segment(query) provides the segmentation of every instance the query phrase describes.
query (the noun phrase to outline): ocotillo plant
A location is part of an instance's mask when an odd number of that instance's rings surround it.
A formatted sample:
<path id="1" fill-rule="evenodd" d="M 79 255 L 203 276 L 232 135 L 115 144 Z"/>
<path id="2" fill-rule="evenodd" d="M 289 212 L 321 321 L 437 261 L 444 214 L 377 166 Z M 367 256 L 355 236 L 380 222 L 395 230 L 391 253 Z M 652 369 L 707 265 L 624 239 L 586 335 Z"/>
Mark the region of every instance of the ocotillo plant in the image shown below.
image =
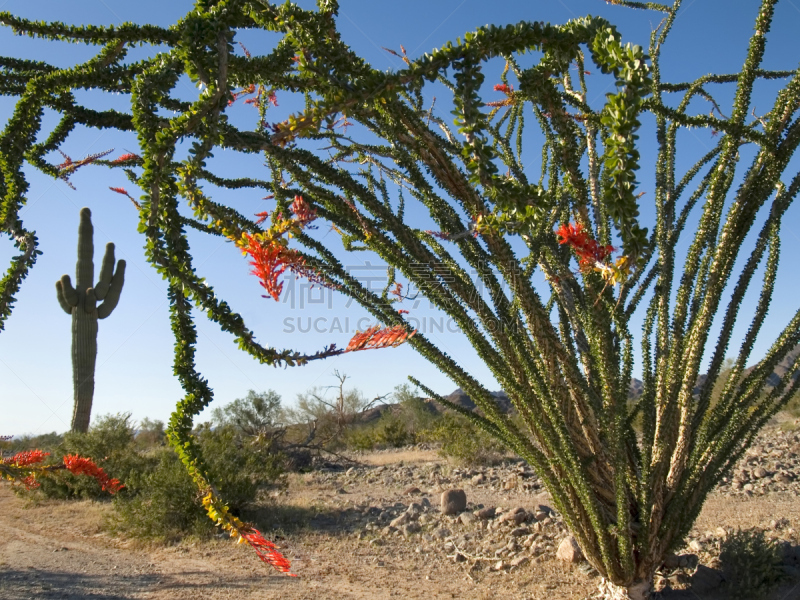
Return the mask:
<path id="1" fill-rule="evenodd" d="M 122 168 L 144 194 L 136 203 L 149 261 L 168 279 L 177 374 L 186 392 L 170 422 L 170 440 L 207 496 L 208 511 L 224 521 L 190 432 L 192 419 L 211 399 L 211 390 L 194 366 L 196 335 L 190 312 L 192 302 L 234 336 L 241 347 L 266 364 L 297 364 L 341 352 L 331 347 L 311 356 L 260 346 L 242 319 L 195 273 L 185 227 L 231 238 L 248 255 L 270 298 L 280 297 L 279 275 L 289 268 L 356 299 L 400 339 L 412 331 L 405 311 L 397 311 L 403 285 L 411 284 L 457 324 L 513 402 L 521 419 L 513 420 L 499 410 L 489 390 L 421 333 L 409 342 L 470 395 L 484 412 L 465 414 L 536 467 L 590 563 L 602 574 L 605 598 L 646 598 L 665 552 L 679 547 L 708 494 L 741 455 L 762 426 L 800 385 L 790 377 L 798 361 L 774 388 L 765 385 L 775 366 L 800 339 L 800 310 L 791 316 L 755 369 L 744 372 L 771 301 L 779 261 L 781 221 L 800 189 L 800 177 L 788 168 L 800 140 L 800 79 L 796 70 L 764 71 L 762 60 L 776 0 L 762 0 L 741 70 L 674 84 L 662 81 L 659 59 L 682 3 L 616 2 L 664 16 L 651 35 L 649 52 L 623 43 L 617 30 L 603 18 L 580 18 L 561 26 L 529 22 L 481 29 L 416 60 L 402 55 L 406 68 L 390 73 L 375 70 L 346 46 L 336 30 L 337 2 L 320 0 L 318 12 L 256 0 L 204 0 L 169 30 L 154 26 L 78 27 L 27 21 L 2 13 L 0 20 L 18 33 L 103 46 L 96 58 L 71 69 L 15 58 L 5 58 L 0 91 L 22 97 L 0 140 L 3 201 L 0 222 L 21 248 L 0 291 L 0 318 L 35 256 L 36 242 L 17 217 L 26 185 L 21 167 L 26 160 L 55 177 L 66 177 L 78 163 L 49 164 L 45 159 L 77 124 L 138 131 L 141 155 L 94 162 Z M 206 160 L 215 148 L 265 154 L 272 180 L 227 178 L 206 168 Z M 200 181 L 231 189 L 260 188 L 274 195 L 277 210 L 256 220 L 206 196 Z M 639 215 L 640 116 L 654 119 L 655 181 L 648 193 L 654 218 L 649 233 Z M 390 284 L 381 294 L 362 285 L 343 265 L 339 255 L 350 250 L 370 250 L 390 264 Z M 684 171 L 676 158 L 680 132 L 690 126 L 718 133 L 715 147 Z M 130 114 L 81 106 L 69 91 L 85 88 L 132 95 Z M 240 52 L 232 43 L 238 29 L 264 29 L 283 36 L 267 56 Z M 750 118 L 751 98 L 757 81 L 787 79 L 767 113 Z M 268 107 L 293 92 L 305 95 L 306 110 L 281 123 L 268 123 Z M 246 95 L 260 113 L 254 130 L 236 129 L 225 113 Z M 589 98 L 588 65 L 612 78 L 617 88 L 597 107 Z M 743 299 L 752 287 L 759 299 L 743 339 L 732 338 Z M 630 407 L 627 396 L 638 342 L 643 364 L 644 395 Z M 44 107 L 62 112 L 62 121 L 45 143 L 36 143 Z M 127 45 L 160 44 L 167 48 L 151 59 L 125 63 Z M 305 226 L 315 217 L 343 236 L 342 252 Z M 730 345 L 739 350 L 718 398 L 711 396 Z M 523 145 L 541 144 L 541 165 L 535 174 L 525 167 Z M 456 129 L 434 111 L 429 81 L 439 83 L 437 105 L 453 109 Z M 175 86 L 184 73 L 203 90 L 194 102 Z M 732 110 L 723 113 L 714 88 L 733 86 Z M 705 354 L 710 356 L 708 376 L 696 396 L 694 390 Z M 176 159 L 178 141 L 195 140 L 187 158 Z M 708 101 L 713 114 L 692 112 L 699 101 Z M 637 314 L 645 322 L 641 337 L 631 331 Z M 498 57 L 507 67 L 486 83 Z M 181 201 L 194 212 L 194 219 L 180 214 Z M 534 50 L 542 59 L 526 67 Z M 372 344 L 366 336 L 353 349 Z M 763 262 L 762 282 L 754 279 Z"/>
<path id="2" fill-rule="evenodd" d="M 74 432 L 88 432 L 94 391 L 94 379 L 97 351 L 98 319 L 107 318 L 118 304 L 124 282 L 125 260 L 118 261 L 115 268 L 114 243 L 107 243 L 98 283 L 94 285 L 94 262 L 93 229 L 90 209 L 85 207 L 80 210 L 80 221 L 78 233 L 78 258 L 76 266 L 76 287 L 72 286 L 70 276 L 65 274 L 56 284 L 57 296 L 60 305 L 64 311 L 72 316 L 72 354 L 74 397 L 74 405 L 71 427 Z"/>

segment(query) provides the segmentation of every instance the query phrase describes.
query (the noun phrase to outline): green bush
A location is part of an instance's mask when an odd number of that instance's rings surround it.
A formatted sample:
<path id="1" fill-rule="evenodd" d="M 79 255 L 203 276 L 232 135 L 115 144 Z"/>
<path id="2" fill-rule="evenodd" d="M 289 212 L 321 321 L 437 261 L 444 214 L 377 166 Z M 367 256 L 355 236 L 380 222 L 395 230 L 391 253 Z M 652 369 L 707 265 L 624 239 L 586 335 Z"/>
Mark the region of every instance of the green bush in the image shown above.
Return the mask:
<path id="1" fill-rule="evenodd" d="M 348 448 L 356 450 L 371 450 L 376 448 L 399 447 L 415 442 L 416 437 L 409 430 L 407 423 L 403 418 L 402 414 L 395 414 L 389 410 L 384 413 L 375 423 L 352 428 L 348 433 L 345 441 Z"/>
<path id="2" fill-rule="evenodd" d="M 163 541 L 172 541 L 188 535 L 204 536 L 213 530 L 213 523 L 205 514 L 199 502 L 197 487 L 188 475 L 184 466 L 170 447 L 157 450 L 154 468 L 133 473 L 126 482 L 127 489 L 120 492 L 114 500 L 114 514 L 109 518 L 108 527 L 115 533 L 122 533 L 138 539 Z"/>
<path id="3" fill-rule="evenodd" d="M 115 513 L 110 522 L 111 530 L 141 539 L 163 541 L 172 541 L 187 535 L 200 537 L 213 531 L 213 525 L 199 503 L 198 490 L 175 453 L 170 448 L 162 448 L 155 453 L 156 464 L 151 468 L 131 474 L 126 482 L 127 488 L 115 500 Z M 256 500 L 259 489 L 279 483 L 284 469 L 284 458 L 260 440 L 244 436 L 232 425 L 213 428 L 206 424 L 199 427 L 195 434 L 201 447 L 212 480 L 234 515 L 241 516 L 242 511 Z"/>
<path id="4" fill-rule="evenodd" d="M 118 479 L 126 484 L 132 473 L 152 469 L 155 462 L 152 457 L 148 457 L 136 451 L 134 431 L 129 414 L 100 415 L 87 433 L 66 433 L 60 442 L 46 449 L 51 452 L 50 463 L 59 463 L 64 455 L 75 454 L 85 457 L 89 457 L 110 476 Z M 65 471 L 58 471 L 53 477 L 41 478 L 37 493 L 49 498 L 106 500 L 110 497 L 93 477 L 77 476 Z"/>
<path id="5" fill-rule="evenodd" d="M 502 445 L 476 426 L 464 416 L 453 413 L 445 413 L 433 426 L 424 432 L 423 437 L 426 441 L 437 442 L 441 443 L 440 454 L 461 464 L 474 466 L 496 464 L 502 460 L 505 450 Z"/>
<path id="6" fill-rule="evenodd" d="M 57 463 L 66 454 L 77 454 L 91 458 L 111 476 L 120 479 L 125 486 L 114 498 L 114 513 L 109 522 L 110 529 L 138 538 L 170 541 L 186 535 L 200 535 L 213 531 L 213 525 L 199 503 L 198 490 L 173 450 L 165 445 L 163 422 L 143 419 L 136 433 L 128 413 L 98 417 L 88 433 L 73 433 L 52 437 L 50 446 L 34 445 L 51 452 L 50 462 Z M 195 433 L 205 458 L 211 478 L 234 514 L 240 515 L 243 509 L 256 500 L 259 489 L 279 483 L 284 469 L 284 456 L 272 449 L 271 443 L 263 438 L 248 436 L 232 424 L 212 428 L 207 424 L 199 427 Z M 20 493 L 31 493 L 48 498 L 110 500 L 109 496 L 93 478 L 73 475 L 65 471 L 57 471 L 54 476 L 40 479 L 41 486 L 31 492 L 19 487 Z M 31 439 L 17 440 L 14 451 L 25 450 L 30 443 L 45 440 Z"/>
<path id="7" fill-rule="evenodd" d="M 755 600 L 765 597 L 770 591 L 784 576 L 782 565 L 782 550 L 777 542 L 766 537 L 763 531 L 753 529 L 749 530 L 738 530 L 730 534 L 721 544 L 720 559 L 731 597 L 740 600 Z"/>

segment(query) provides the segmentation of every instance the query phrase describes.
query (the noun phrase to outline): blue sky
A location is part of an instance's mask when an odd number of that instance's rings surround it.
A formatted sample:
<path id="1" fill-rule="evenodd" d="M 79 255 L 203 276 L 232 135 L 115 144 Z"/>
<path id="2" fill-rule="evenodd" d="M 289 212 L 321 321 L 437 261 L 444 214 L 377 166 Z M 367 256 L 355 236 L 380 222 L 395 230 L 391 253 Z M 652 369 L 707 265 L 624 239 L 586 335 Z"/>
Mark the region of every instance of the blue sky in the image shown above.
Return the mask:
<path id="1" fill-rule="evenodd" d="M 118 256 L 129 263 L 120 304 L 109 318 L 100 322 L 93 415 L 130 411 L 134 418 L 167 418 L 183 391 L 172 374 L 172 338 L 168 321 L 166 285 L 144 259 L 143 239 L 136 231 L 137 216 L 130 202 L 108 190 L 108 186 L 128 185 L 121 174 L 86 167 L 71 178 L 77 190 L 27 169 L 31 186 L 21 215 L 27 227 L 36 230 L 43 253 L 20 291 L 15 309 L 0 337 L 0 435 L 68 430 L 72 409 L 72 380 L 70 356 L 70 319 L 58 306 L 53 283 L 65 272 L 74 277 L 78 211 L 84 205 L 93 209 L 96 273 L 107 241 L 115 241 Z M 405 47 L 412 59 L 486 23 L 503 24 L 529 20 L 559 23 L 588 14 L 604 16 L 618 26 L 624 40 L 647 46 L 650 29 L 657 24 L 658 14 L 612 6 L 598 0 L 553 0 L 490 2 L 467 0 L 406 1 L 340 0 L 339 31 L 352 48 L 378 69 L 401 69 L 402 61 L 380 49 Z M 275 369 L 261 365 L 237 349 L 231 337 L 200 316 L 198 366 L 215 391 L 214 407 L 245 395 L 248 389 L 278 391 L 288 404 L 308 387 L 334 385 L 333 370 L 348 374 L 348 382 L 371 397 L 388 393 L 411 374 L 445 395 L 456 387 L 409 347 L 351 354 L 293 369 Z M 197 269 L 245 319 L 263 343 L 313 352 L 330 343 L 345 345 L 356 328 L 364 329 L 366 312 L 343 297 L 295 282 L 279 304 L 265 298 L 242 257 L 229 242 L 191 237 Z M 741 66 L 759 2 L 747 0 L 686 0 L 664 51 L 661 70 L 664 81 L 687 81 L 710 72 L 737 72 Z M 73 23 L 116 24 L 126 21 L 172 24 L 193 5 L 185 0 L 123 2 L 116 0 L 51 1 L 7 0 L 0 8 L 24 17 Z M 800 287 L 788 259 L 800 252 L 800 213 L 795 205 L 783 223 L 783 260 L 769 323 L 753 355 L 764 353 L 768 339 L 796 308 Z M 795 31 L 800 30 L 800 1 L 780 1 L 766 52 L 766 68 L 794 69 L 800 60 Z M 87 58 L 92 52 L 82 47 L 17 37 L 6 29 L 0 30 L 0 55 L 32 57 L 65 66 Z M 448 330 L 447 322 L 423 305 L 416 308 L 433 340 L 493 389 L 492 378 L 459 334 Z M 114 147 L 113 157 L 137 149 L 135 136 L 79 129 L 63 146 L 73 159 Z M 220 152 L 213 161 L 218 171 L 234 175 L 267 176 L 259 157 L 244 158 Z M 647 200 L 652 200 L 653 149 L 646 120 L 641 133 L 643 164 L 640 174 L 644 218 L 648 216 Z M 681 133 L 681 147 L 687 161 L 708 151 L 714 142 L 706 130 Z M 275 38 L 247 31 L 238 37 L 252 52 L 267 52 Z M 350 265 L 379 284 L 381 261 L 355 256 Z M 272 209 L 256 191 L 234 199 L 244 213 Z M 758 112 L 767 112 L 779 83 L 760 84 L 754 103 Z M 589 78 L 593 106 L 598 107 L 609 89 L 597 73 Z M 85 101 L 124 109 L 126 100 L 83 93 Z M 13 249 L 5 238 L 0 243 L 0 260 L 5 271 Z M 14 99 L 0 98 L 0 111 L 4 123 L 13 109 Z M 243 106 L 232 117 L 243 127 L 253 119 Z M 275 121 L 293 109 L 292 101 L 280 99 Z M 190 97 L 197 91 L 186 81 L 180 91 Z M 723 111 L 731 93 L 720 91 Z M 299 5 L 310 9 L 315 3 L 303 0 Z M 737 328 L 738 336 L 745 332 L 746 323 Z M 44 127 L 56 122 L 49 114 Z M 217 199 L 234 201 L 223 192 Z"/>

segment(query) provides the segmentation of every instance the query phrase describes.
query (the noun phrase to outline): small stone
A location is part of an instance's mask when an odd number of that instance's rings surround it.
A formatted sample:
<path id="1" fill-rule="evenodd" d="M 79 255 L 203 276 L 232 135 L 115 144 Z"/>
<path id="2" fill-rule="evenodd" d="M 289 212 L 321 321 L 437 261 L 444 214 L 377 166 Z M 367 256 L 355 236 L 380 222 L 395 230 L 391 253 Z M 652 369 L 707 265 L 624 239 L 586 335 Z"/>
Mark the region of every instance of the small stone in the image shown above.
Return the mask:
<path id="1" fill-rule="evenodd" d="M 583 558 L 582 552 L 577 542 L 574 537 L 570 535 L 563 539 L 558 548 L 556 555 L 558 559 L 568 563 L 572 563 L 572 564 L 580 562 Z"/>
<path id="2" fill-rule="evenodd" d="M 415 486 L 410 486 L 404 491 L 404 495 L 417 495 L 421 494 L 421 489 Z"/>
<path id="3" fill-rule="evenodd" d="M 528 514 L 523 507 L 518 507 L 503 514 L 500 518 L 500 522 L 512 522 L 516 525 L 519 525 L 523 522 L 528 519 Z"/>
<path id="4" fill-rule="evenodd" d="M 524 555 L 520 555 L 511 560 L 509 564 L 512 567 L 519 567 L 523 566 L 529 562 L 530 557 Z"/>
<path id="5" fill-rule="evenodd" d="M 670 553 L 665 556 L 663 563 L 663 567 L 668 570 L 673 570 L 680 567 L 680 557 L 673 553 Z"/>
<path id="6" fill-rule="evenodd" d="M 458 563 L 463 562 L 467 560 L 467 557 L 463 554 L 459 552 L 457 552 L 453 557 L 454 562 Z"/>
<path id="7" fill-rule="evenodd" d="M 479 510 L 475 512 L 475 515 L 482 520 L 486 520 L 494 518 L 496 513 L 496 507 L 487 507 Z"/>
<path id="8" fill-rule="evenodd" d="M 472 513 L 468 512 L 464 512 L 459 515 L 460 522 L 464 525 L 470 525 L 475 522 L 478 518 Z"/>
<path id="9" fill-rule="evenodd" d="M 467 501 L 466 493 L 461 489 L 451 489 L 442 493 L 441 498 L 441 510 L 444 515 L 453 515 L 458 514 L 465 510 Z"/>
<path id="10" fill-rule="evenodd" d="M 723 580 L 722 574 L 718 571 L 709 568 L 701 564 L 697 568 L 696 572 L 691 576 L 691 588 L 694 593 L 699 594 L 704 594 L 720 586 Z"/>
<path id="11" fill-rule="evenodd" d="M 753 477 L 754 477 L 758 479 L 762 479 L 766 477 L 769 473 L 762 467 L 757 467 L 752 471 Z"/>
<path id="12" fill-rule="evenodd" d="M 440 528 L 432 532 L 434 536 L 439 538 L 440 539 L 444 539 L 451 535 L 451 531 L 445 528 Z"/>
<path id="13" fill-rule="evenodd" d="M 398 517 L 394 519 L 390 522 L 390 527 L 398 528 L 410 522 L 412 519 L 411 515 L 407 511 Z"/>
<path id="14" fill-rule="evenodd" d="M 418 533 L 421 529 L 420 523 L 415 522 L 411 522 L 402 526 L 401 531 L 405 538 L 415 533 Z"/>
<path id="15" fill-rule="evenodd" d="M 473 485 L 478 485 L 483 484 L 486 480 L 486 478 L 484 474 L 480 473 L 480 474 L 474 476 L 471 481 Z"/>
<path id="16" fill-rule="evenodd" d="M 524 535 L 528 535 L 530 532 L 529 528 L 524 527 L 520 527 L 513 530 L 512 530 L 510 535 L 513 537 L 519 537 Z"/>
<path id="17" fill-rule="evenodd" d="M 697 540 L 691 540 L 688 545 L 689 549 L 690 549 L 694 552 L 698 552 L 702 551 L 702 544 Z"/>
<path id="18" fill-rule="evenodd" d="M 498 561 L 498 562 L 493 565 L 492 570 L 496 571 L 500 571 L 504 569 L 506 565 L 505 561 L 501 560 Z"/>

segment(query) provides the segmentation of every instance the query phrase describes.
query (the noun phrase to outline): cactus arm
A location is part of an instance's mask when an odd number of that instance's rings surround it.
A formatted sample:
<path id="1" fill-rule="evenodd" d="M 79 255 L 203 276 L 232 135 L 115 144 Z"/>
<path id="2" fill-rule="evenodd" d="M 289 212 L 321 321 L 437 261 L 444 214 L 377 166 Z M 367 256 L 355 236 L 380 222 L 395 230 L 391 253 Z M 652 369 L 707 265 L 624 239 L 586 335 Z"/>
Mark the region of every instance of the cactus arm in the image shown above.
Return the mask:
<path id="1" fill-rule="evenodd" d="M 80 219 L 78 239 L 78 258 L 76 266 L 76 288 L 79 290 L 86 290 L 94 285 L 93 244 L 93 228 L 91 220 L 91 212 L 89 208 L 83 207 L 80 212 Z"/>
<path id="2" fill-rule="evenodd" d="M 103 300 L 108 292 L 112 279 L 115 262 L 115 257 L 114 252 L 115 248 L 114 243 L 109 242 L 106 246 L 106 250 L 103 259 L 98 283 L 94 288 L 97 300 Z"/>
<path id="3" fill-rule="evenodd" d="M 57 295 L 59 303 L 63 310 L 68 314 L 72 314 L 72 307 L 67 300 L 65 296 L 63 286 L 61 280 L 58 280 L 55 285 L 56 285 Z"/>
<path id="4" fill-rule="evenodd" d="M 78 305 L 79 298 L 78 293 L 75 288 L 72 287 L 70 276 L 66 274 L 62 276 L 61 280 L 56 283 L 57 289 L 60 288 L 59 297 L 59 302 L 63 293 L 63 298 L 69 307 L 74 307 Z M 67 312 L 71 313 L 71 309 Z"/>
<path id="5" fill-rule="evenodd" d="M 124 282 L 124 277 L 126 264 L 125 260 L 118 260 L 116 271 L 111 279 L 110 285 L 104 301 L 97 309 L 97 315 L 98 319 L 104 319 L 112 312 L 118 303 Z"/>

